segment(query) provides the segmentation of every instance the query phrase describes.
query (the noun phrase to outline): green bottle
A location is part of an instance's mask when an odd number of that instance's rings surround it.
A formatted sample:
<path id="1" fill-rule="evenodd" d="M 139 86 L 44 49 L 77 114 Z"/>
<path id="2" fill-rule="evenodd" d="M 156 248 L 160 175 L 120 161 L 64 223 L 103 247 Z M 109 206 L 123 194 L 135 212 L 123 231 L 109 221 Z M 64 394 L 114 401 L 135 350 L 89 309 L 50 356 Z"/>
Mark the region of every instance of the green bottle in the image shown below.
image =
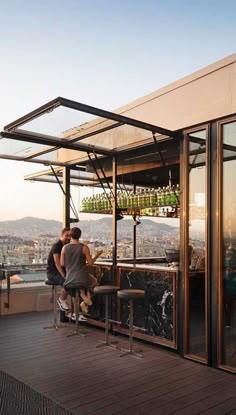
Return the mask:
<path id="1" fill-rule="evenodd" d="M 85 210 L 85 198 L 83 198 L 82 201 L 81 208 L 81 212 L 84 212 Z"/>
<path id="2" fill-rule="evenodd" d="M 156 202 L 156 196 L 155 191 L 152 187 L 150 194 L 150 206 L 155 206 Z"/>
<path id="3" fill-rule="evenodd" d="M 157 192 L 156 198 L 157 200 L 157 205 L 160 206 L 162 205 L 162 192 L 160 187 L 158 187 Z"/>
<path id="4" fill-rule="evenodd" d="M 165 190 L 165 205 L 168 206 L 169 206 L 171 201 L 170 198 L 170 188 L 168 185 Z"/>
<path id="5" fill-rule="evenodd" d="M 180 204 L 180 186 L 181 185 L 177 184 L 175 191 L 177 206 L 181 205 Z"/>
<path id="6" fill-rule="evenodd" d="M 170 204 L 171 206 L 175 206 L 176 204 L 176 202 L 175 189 L 173 185 L 170 190 Z"/>
<path id="7" fill-rule="evenodd" d="M 137 192 L 133 194 L 133 207 L 138 207 L 138 192 Z"/>

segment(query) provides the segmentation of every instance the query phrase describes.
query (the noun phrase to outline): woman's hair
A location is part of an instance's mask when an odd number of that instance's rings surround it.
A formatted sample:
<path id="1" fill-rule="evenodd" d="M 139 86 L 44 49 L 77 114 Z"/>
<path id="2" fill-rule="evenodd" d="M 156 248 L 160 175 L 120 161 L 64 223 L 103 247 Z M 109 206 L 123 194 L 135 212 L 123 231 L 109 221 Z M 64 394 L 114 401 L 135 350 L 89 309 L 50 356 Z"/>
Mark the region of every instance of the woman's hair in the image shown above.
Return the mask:
<path id="1" fill-rule="evenodd" d="M 71 238 L 78 240 L 80 238 L 81 234 L 82 233 L 80 228 L 76 227 L 75 227 L 71 229 L 70 234 Z"/>

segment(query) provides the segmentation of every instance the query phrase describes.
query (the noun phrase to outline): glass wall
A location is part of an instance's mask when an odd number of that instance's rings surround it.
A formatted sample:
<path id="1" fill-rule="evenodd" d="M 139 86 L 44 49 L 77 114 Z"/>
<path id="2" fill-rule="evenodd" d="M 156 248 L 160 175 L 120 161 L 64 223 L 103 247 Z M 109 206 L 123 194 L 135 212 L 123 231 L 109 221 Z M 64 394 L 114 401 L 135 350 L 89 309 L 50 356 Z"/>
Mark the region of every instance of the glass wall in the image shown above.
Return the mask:
<path id="1" fill-rule="evenodd" d="M 223 151 L 222 182 L 222 246 L 222 262 L 220 291 L 221 317 L 221 334 L 220 338 L 221 358 L 221 364 L 231 367 L 236 368 L 236 193 L 235 188 L 236 166 L 236 122 L 231 122 L 222 126 Z"/>
<path id="2" fill-rule="evenodd" d="M 207 361 L 206 316 L 206 275 L 205 252 L 207 235 L 206 226 L 206 202 L 207 198 L 206 179 L 207 169 L 206 165 L 207 155 L 206 147 L 207 139 L 207 132 L 205 129 L 200 131 L 194 131 L 188 135 L 188 206 L 189 210 L 188 241 L 188 268 L 185 274 L 185 294 L 186 302 L 185 325 L 187 332 L 185 347 L 185 354 L 194 356 L 198 360 Z"/>

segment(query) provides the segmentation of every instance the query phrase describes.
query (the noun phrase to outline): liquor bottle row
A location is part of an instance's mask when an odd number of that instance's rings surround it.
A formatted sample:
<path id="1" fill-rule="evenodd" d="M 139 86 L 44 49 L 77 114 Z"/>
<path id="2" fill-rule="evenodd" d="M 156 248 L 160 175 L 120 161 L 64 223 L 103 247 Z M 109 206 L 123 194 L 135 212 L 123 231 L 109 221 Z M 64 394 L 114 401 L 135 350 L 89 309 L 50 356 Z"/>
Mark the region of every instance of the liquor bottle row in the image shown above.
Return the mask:
<path id="1" fill-rule="evenodd" d="M 168 206 L 179 206 L 180 193 L 180 189 L 179 184 L 175 186 L 160 187 L 157 189 L 140 189 L 135 193 L 131 191 L 122 192 L 120 191 L 117 192 L 117 204 L 120 209 L 137 208 L 155 207 Z M 81 212 L 95 212 L 108 211 L 112 209 L 112 193 L 103 193 L 88 197 L 84 198 L 82 201 Z"/>
<path id="2" fill-rule="evenodd" d="M 180 208 L 176 206 L 167 206 L 163 207 L 155 207 L 143 208 L 139 209 L 139 212 L 132 212 L 132 210 L 127 209 L 127 213 L 132 215 L 132 213 L 136 213 L 140 216 L 144 216 L 161 217 L 167 217 L 178 218 L 180 215 Z"/>

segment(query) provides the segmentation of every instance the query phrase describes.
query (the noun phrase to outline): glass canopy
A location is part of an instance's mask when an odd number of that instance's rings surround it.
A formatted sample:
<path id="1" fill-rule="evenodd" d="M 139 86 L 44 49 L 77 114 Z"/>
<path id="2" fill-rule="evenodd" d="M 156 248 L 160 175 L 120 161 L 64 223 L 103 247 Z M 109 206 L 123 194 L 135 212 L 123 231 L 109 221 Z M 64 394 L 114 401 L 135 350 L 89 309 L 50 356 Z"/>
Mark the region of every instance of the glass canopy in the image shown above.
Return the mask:
<path id="1" fill-rule="evenodd" d="M 157 141 L 167 137 L 174 137 L 175 133 L 169 130 L 124 116 L 63 98 L 59 97 L 5 126 L 0 137 L 0 158 L 33 162 L 49 165 L 54 165 L 63 166 L 76 164 L 80 160 L 84 160 L 88 159 L 88 154 L 95 153 L 98 157 L 113 155 L 131 147 L 135 147 L 144 142 L 152 142 L 155 137 Z"/>
<path id="2" fill-rule="evenodd" d="M 59 167 L 56 167 L 36 173 L 31 174 L 24 177 L 25 180 L 30 181 L 36 181 L 52 183 L 56 183 L 59 181 L 62 185 L 63 181 L 63 168 Z M 78 171 L 73 169 L 70 174 L 70 184 L 76 186 L 90 186 L 94 187 L 101 186 L 95 174 L 90 172 L 82 171 Z"/>

